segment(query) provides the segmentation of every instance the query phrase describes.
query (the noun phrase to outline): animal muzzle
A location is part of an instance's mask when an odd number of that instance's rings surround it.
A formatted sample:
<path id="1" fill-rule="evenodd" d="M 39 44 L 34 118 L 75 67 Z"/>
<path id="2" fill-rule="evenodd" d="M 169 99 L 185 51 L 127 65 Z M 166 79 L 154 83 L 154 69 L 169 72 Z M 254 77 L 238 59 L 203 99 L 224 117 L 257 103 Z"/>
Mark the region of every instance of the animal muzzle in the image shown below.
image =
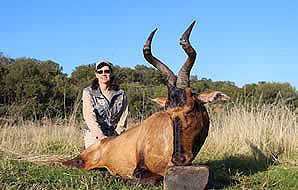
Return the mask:
<path id="1" fill-rule="evenodd" d="M 192 165 L 193 156 L 192 155 L 182 154 L 175 154 L 173 155 L 171 160 L 174 165 L 177 166 L 187 166 Z"/>

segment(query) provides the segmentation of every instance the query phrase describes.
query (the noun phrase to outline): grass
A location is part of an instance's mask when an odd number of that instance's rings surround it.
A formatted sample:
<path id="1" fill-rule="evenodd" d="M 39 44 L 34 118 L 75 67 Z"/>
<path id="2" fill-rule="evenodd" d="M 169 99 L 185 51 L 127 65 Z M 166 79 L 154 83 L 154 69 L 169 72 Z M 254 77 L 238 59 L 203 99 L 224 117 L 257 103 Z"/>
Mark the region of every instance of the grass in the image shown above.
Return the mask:
<path id="1" fill-rule="evenodd" d="M 245 176 L 241 178 L 240 177 L 241 183 L 232 188 L 236 189 L 240 188 L 243 189 L 297 189 L 298 187 L 298 171 L 297 173 L 298 167 L 276 166 L 268 168 L 269 169 L 265 171 L 256 173 L 251 176 Z"/>
<path id="2" fill-rule="evenodd" d="M 11 159 L 6 159 L 2 157 L 0 160 L 0 189 L 125 189 L 129 190 L 132 189 L 136 190 L 143 189 L 143 187 L 134 185 L 129 185 L 119 181 L 110 179 L 104 179 L 98 175 L 98 171 L 89 171 L 89 172 L 77 169 L 73 169 L 55 165 L 42 164 L 38 164 L 30 162 Z M 145 189 L 161 189 L 161 187 L 148 187 Z"/>
<path id="3" fill-rule="evenodd" d="M 214 113 L 210 110 L 211 123 L 209 135 L 206 142 L 194 163 L 207 165 L 210 169 L 209 189 L 298 189 L 298 138 L 296 116 L 290 109 L 282 105 L 233 105 L 229 108 L 219 113 Z M 0 130 L 0 189 L 162 189 L 162 186 L 154 186 L 143 187 L 127 184 L 115 179 L 103 178 L 98 171 L 85 171 L 67 168 L 58 164 L 61 160 L 72 157 L 80 153 L 83 147 L 82 133 L 77 123 L 66 121 L 59 121 L 45 120 L 40 122 L 21 121 L 20 123 L 9 124 L 8 122 L 1 125 Z"/>

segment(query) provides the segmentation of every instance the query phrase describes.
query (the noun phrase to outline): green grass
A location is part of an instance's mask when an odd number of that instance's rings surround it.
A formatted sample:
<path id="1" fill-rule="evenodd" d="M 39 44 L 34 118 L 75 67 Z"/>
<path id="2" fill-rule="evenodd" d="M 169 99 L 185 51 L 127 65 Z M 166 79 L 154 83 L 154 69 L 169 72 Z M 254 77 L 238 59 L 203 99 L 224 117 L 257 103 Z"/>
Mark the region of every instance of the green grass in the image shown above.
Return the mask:
<path id="1" fill-rule="evenodd" d="M 244 176 L 240 178 L 239 177 L 240 181 L 241 182 L 231 189 L 288 189 L 286 190 L 291 189 L 295 190 L 298 189 L 298 167 L 284 166 L 271 166 L 273 167 L 269 167 L 266 171 L 258 172 L 252 175 L 248 176 Z"/>
<path id="2" fill-rule="evenodd" d="M 248 156 L 239 155 L 235 156 L 228 156 L 221 159 L 209 160 L 205 162 L 199 163 L 206 165 L 210 168 L 211 176 L 209 177 L 209 181 L 208 188 L 211 189 L 298 189 L 298 167 L 297 163 L 292 163 L 290 164 L 285 162 L 283 163 L 274 162 L 271 158 L 264 158 L 260 159 L 253 156 Z"/>
<path id="3" fill-rule="evenodd" d="M 77 169 L 68 168 L 60 165 L 40 164 L 10 158 L 2 155 L 0 158 L 0 189 L 58 189 L 124 189 L 131 190 L 150 189 L 162 189 L 162 186 L 153 186 L 143 187 L 136 185 L 130 185 L 120 181 L 111 179 L 103 178 L 99 175 L 98 175 L 100 171 L 85 171 Z"/>
<path id="4" fill-rule="evenodd" d="M 145 190 L 162 189 L 162 185 L 158 186 L 147 186 L 143 187 L 138 185 L 131 185 L 115 179 L 103 178 L 99 170 L 87 171 L 65 167 L 58 164 L 38 163 L 28 162 L 14 156 L 1 153 L 0 158 L 0 189 L 129 189 L 137 190 L 140 189 Z M 208 186 L 209 189 L 294 189 L 298 189 L 298 167 L 296 164 L 280 163 L 279 164 L 270 162 L 267 160 L 258 160 L 254 157 L 239 155 L 235 156 L 228 156 L 221 159 L 209 160 L 204 162 L 196 161 L 209 167 L 211 173 Z"/>

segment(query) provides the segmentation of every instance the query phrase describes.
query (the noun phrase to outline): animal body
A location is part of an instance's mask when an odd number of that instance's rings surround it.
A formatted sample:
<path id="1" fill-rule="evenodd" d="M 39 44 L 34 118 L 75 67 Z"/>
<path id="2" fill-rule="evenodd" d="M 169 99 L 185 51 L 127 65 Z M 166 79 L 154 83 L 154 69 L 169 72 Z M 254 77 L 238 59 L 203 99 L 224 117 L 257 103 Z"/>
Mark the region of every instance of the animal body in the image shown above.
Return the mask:
<path id="1" fill-rule="evenodd" d="M 196 57 L 196 53 L 189 41 L 190 34 L 195 22 L 193 22 L 187 29 L 181 37 L 180 42 L 188 57 L 177 76 L 162 62 L 152 55 L 151 50 L 151 43 L 156 30 L 151 33 L 144 46 L 143 52 L 146 60 L 155 67 L 167 78 L 168 96 L 168 109 L 155 113 L 145 120 L 141 124 L 126 131 L 119 136 L 106 138 L 93 145 L 88 148 L 75 158 L 63 163 L 66 165 L 83 169 L 88 170 L 95 168 L 106 168 L 113 175 L 119 175 L 124 178 L 131 178 L 135 177 L 146 180 L 159 179 L 164 176 L 168 167 L 172 165 L 177 165 L 181 166 L 190 165 L 197 154 L 203 145 L 208 134 L 209 126 L 209 119 L 208 114 L 203 104 L 197 97 L 192 94 L 189 84 L 189 76 Z"/>

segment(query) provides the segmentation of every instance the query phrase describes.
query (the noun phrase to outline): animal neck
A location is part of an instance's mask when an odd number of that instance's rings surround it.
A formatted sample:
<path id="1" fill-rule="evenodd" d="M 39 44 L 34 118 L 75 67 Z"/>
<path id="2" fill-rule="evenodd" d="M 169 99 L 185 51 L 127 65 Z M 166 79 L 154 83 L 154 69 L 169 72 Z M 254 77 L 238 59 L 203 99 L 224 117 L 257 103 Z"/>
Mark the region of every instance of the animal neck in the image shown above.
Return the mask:
<path id="1" fill-rule="evenodd" d="M 107 156 L 106 156 L 108 152 L 107 149 L 108 151 L 111 147 L 110 146 L 110 140 L 109 138 L 111 137 L 103 139 L 102 138 L 100 146 L 101 152 L 101 157 L 102 157 L 101 159 L 102 163 L 105 163 L 106 159 L 107 161 Z"/>
<path id="2" fill-rule="evenodd" d="M 97 168 L 105 167 L 105 162 L 106 164 L 108 160 L 107 155 L 106 157 L 108 151 L 106 151 L 110 148 L 109 145 L 109 138 L 107 138 L 100 141 L 102 142 L 98 143 L 97 143 L 91 146 L 87 149 L 81 154 L 84 159 L 84 160 L 88 160 L 88 162 L 86 162 L 86 169 L 90 169 Z"/>

